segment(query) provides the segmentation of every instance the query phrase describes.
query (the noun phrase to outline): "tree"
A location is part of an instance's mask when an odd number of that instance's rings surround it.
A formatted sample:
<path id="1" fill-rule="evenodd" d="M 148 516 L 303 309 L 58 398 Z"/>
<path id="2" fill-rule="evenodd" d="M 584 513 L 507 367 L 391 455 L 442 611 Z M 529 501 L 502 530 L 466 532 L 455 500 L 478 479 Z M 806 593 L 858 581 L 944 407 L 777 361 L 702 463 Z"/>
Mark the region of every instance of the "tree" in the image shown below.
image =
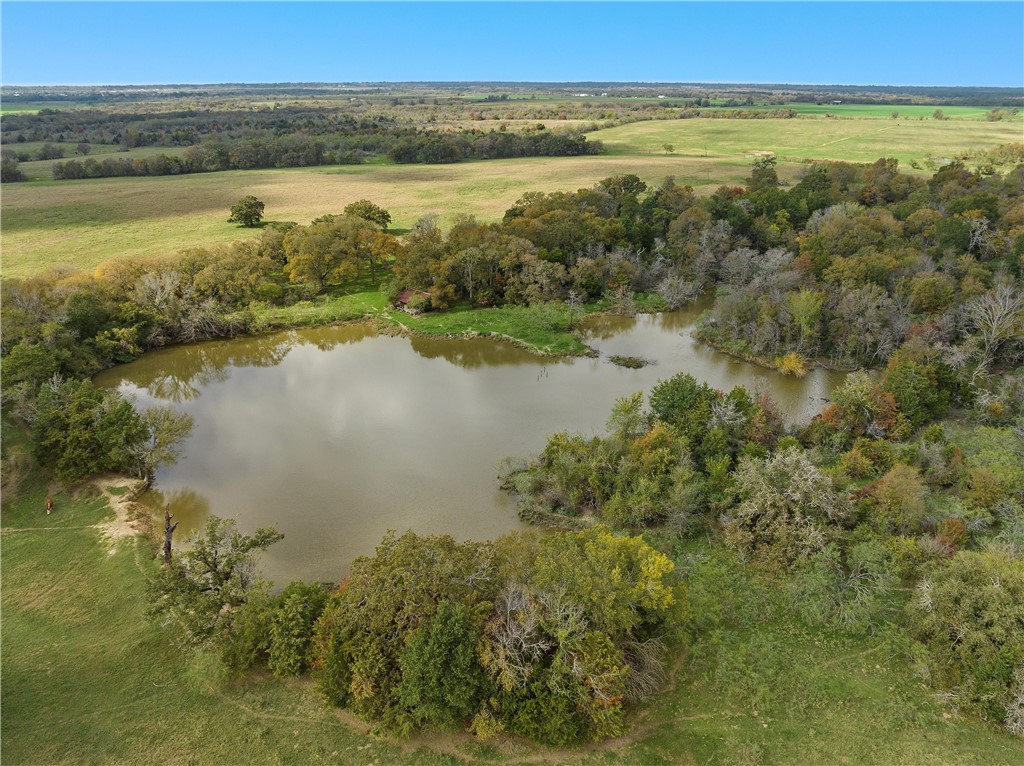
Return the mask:
<path id="1" fill-rule="evenodd" d="M 413 634 L 401 661 L 402 680 L 397 691 L 413 726 L 431 725 L 443 728 L 455 728 L 468 720 L 479 706 L 479 698 L 484 686 L 484 675 L 476 657 L 475 651 L 479 636 L 464 605 L 444 599 L 438 605 L 437 612 L 430 624 L 419 629 Z"/>
<path id="2" fill-rule="evenodd" d="M 805 452 L 794 447 L 777 453 L 765 460 L 747 459 L 741 461 L 735 476 L 742 500 L 726 527 L 726 540 L 734 548 L 769 568 L 777 569 L 793 567 L 823 549 L 850 514 L 851 508 L 848 498 L 834 488 L 832 480 L 811 463 Z"/>
<path id="3" fill-rule="evenodd" d="M 984 375 L 988 368 L 1004 345 L 1020 339 L 1024 321 L 1024 295 L 1015 286 L 1003 283 L 967 305 L 966 328 L 973 333 L 979 359 L 971 378 L 972 383 L 979 377 Z"/>
<path id="4" fill-rule="evenodd" d="M 263 218 L 264 212 L 264 203 L 251 195 L 247 195 L 239 200 L 230 210 L 230 216 L 227 222 L 239 223 L 248 228 L 253 228 L 257 226 Z"/>
<path id="5" fill-rule="evenodd" d="M 352 203 L 346 206 L 343 211 L 344 215 L 354 216 L 375 223 L 381 227 L 381 229 L 386 231 L 391 222 L 392 218 L 388 211 L 368 200 L 364 199 Z"/>
<path id="6" fill-rule="evenodd" d="M 0 160 L 0 182 L 6 183 L 22 181 L 26 180 L 24 172 L 20 170 L 17 158 L 12 155 L 8 155 L 6 151 Z"/>
<path id="7" fill-rule="evenodd" d="M 916 597 L 907 607 L 910 635 L 924 646 L 931 683 L 948 692 L 957 705 L 975 710 L 990 720 L 1002 721 L 1006 727 L 1021 733 L 1020 696 L 1024 682 L 1024 563 L 1003 552 L 981 552 L 961 551 L 952 559 L 939 566 L 918 584 Z"/>
<path id="8" fill-rule="evenodd" d="M 277 604 L 271 619 L 268 647 L 268 666 L 278 676 L 299 676 L 307 669 L 309 649 L 312 639 L 314 624 L 326 605 L 328 593 L 320 583 L 307 584 L 301 581 L 293 581 L 275 600 Z"/>
<path id="9" fill-rule="evenodd" d="M 176 461 L 180 454 L 180 443 L 190 432 L 194 424 L 193 418 L 185 413 L 179 413 L 169 407 L 157 407 L 146 410 L 141 417 L 143 425 L 146 430 L 146 437 L 141 439 L 132 446 L 130 451 L 136 463 L 139 477 L 145 479 L 147 484 L 151 484 L 160 465 L 167 465 Z"/>
<path id="10" fill-rule="evenodd" d="M 393 236 L 381 232 L 372 224 L 362 219 L 349 216 L 341 216 L 329 221 L 325 221 L 308 226 L 298 226 L 288 232 L 284 239 L 284 251 L 287 257 L 284 273 L 294 282 L 306 282 L 314 284 L 320 291 L 328 284 L 339 284 L 358 275 L 364 262 L 370 266 L 371 276 L 375 279 L 377 265 L 398 249 Z"/>
<path id="11" fill-rule="evenodd" d="M 765 189 L 775 188 L 779 185 L 779 181 L 776 166 L 777 162 L 774 155 L 766 155 L 758 157 L 754 160 L 750 177 L 748 180 L 748 186 L 751 191 L 759 191 Z"/>
<path id="12" fill-rule="evenodd" d="M 644 623 L 653 624 L 662 621 L 676 599 L 669 576 L 675 566 L 665 555 L 647 545 L 641 537 L 622 537 L 615 535 L 607 528 L 597 527 L 574 533 L 569 533 L 543 538 L 531 585 L 547 608 L 550 622 L 555 630 L 573 631 L 588 625 L 605 632 L 613 639 L 634 635 Z"/>
<path id="13" fill-rule="evenodd" d="M 168 566 L 163 567 L 147 584 L 148 607 L 146 612 L 152 617 L 174 618 L 181 624 L 192 643 L 203 644 L 214 638 L 223 621 L 246 600 L 249 592 L 258 580 L 255 571 L 256 555 L 284 537 L 272 527 L 259 528 L 251 536 L 239 532 L 234 521 L 210 515 L 202 530 L 196 532 L 189 546 Z"/>
<path id="14" fill-rule="evenodd" d="M 89 380 L 60 382 L 55 380 L 42 387 L 36 403 L 36 417 L 33 427 L 33 442 L 36 455 L 40 460 L 55 467 L 57 477 L 67 484 L 79 482 L 98 472 L 130 469 L 132 448 L 145 436 L 145 428 L 130 402 L 115 391 L 98 390 Z"/>

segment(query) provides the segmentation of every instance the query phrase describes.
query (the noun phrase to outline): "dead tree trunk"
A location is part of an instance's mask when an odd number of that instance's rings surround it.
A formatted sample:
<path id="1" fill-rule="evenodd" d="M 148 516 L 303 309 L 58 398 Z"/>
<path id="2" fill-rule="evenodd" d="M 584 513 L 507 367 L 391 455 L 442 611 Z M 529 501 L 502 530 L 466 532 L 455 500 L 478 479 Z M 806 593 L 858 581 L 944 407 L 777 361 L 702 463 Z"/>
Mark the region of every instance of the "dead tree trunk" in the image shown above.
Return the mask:
<path id="1" fill-rule="evenodd" d="M 173 517 L 168 508 L 165 512 L 164 528 L 163 561 L 165 565 L 170 565 L 172 560 L 172 536 L 179 522 L 170 523 Z"/>

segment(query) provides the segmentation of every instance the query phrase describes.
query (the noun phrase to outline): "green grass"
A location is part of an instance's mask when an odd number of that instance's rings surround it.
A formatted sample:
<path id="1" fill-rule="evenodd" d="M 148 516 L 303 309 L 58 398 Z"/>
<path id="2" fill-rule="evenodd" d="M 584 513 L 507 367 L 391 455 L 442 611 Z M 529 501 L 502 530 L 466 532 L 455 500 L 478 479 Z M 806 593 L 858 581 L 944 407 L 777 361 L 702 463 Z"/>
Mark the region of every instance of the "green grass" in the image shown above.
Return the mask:
<path id="1" fill-rule="evenodd" d="M 634 173 L 654 185 L 669 175 L 706 193 L 723 184 L 743 184 L 756 151 L 772 151 L 780 159 L 780 178 L 791 182 L 807 159 L 827 159 L 872 162 L 883 156 L 895 156 L 906 170 L 911 162 L 1021 141 L 1024 116 L 991 123 L 981 118 L 984 108 L 948 107 L 949 120 L 879 119 L 890 107 L 841 105 L 848 120 L 813 116 L 816 105 L 798 105 L 808 115 L 792 120 L 743 120 L 703 119 L 645 121 L 594 132 L 588 135 L 605 143 L 607 154 L 589 157 L 527 158 L 436 166 L 389 164 L 381 159 L 364 165 L 226 172 L 150 178 L 94 179 L 56 182 L 48 179 L 53 161 L 24 163 L 22 167 L 36 180 L 4 186 L 2 201 L 3 275 L 26 277 L 62 263 L 89 271 L 109 257 L 167 255 L 186 248 L 235 241 L 255 233 L 226 222 L 230 205 L 249 193 L 264 200 L 269 220 L 305 222 L 364 197 L 390 210 L 396 229 L 409 229 L 423 214 L 438 214 L 443 227 L 464 213 L 494 222 L 526 191 L 576 190 L 615 174 Z M 124 156 L 136 156 L 177 150 L 145 146 Z M 96 146 L 97 157 L 114 147 Z M 665 153 L 664 144 L 673 144 L 674 153 Z"/>
<path id="2" fill-rule="evenodd" d="M 346 204 L 365 197 L 390 210 L 395 228 L 408 230 L 423 214 L 438 213 L 442 226 L 448 226 L 460 214 L 473 214 L 483 220 L 496 221 L 526 191 L 576 190 L 612 175 L 633 172 L 653 184 L 672 174 L 681 182 L 710 189 L 721 183 L 740 183 L 749 172 L 749 162 L 657 157 L 598 157 L 536 158 L 462 163 L 440 166 L 382 164 L 275 170 L 234 171 L 180 176 L 28 182 L 3 186 L 1 243 L 4 276 L 27 277 L 63 263 L 88 271 L 110 257 L 168 255 L 186 248 L 235 241 L 257 233 L 226 222 L 230 206 L 249 193 L 265 201 L 268 220 L 306 222 L 324 213 L 340 212 Z"/>
<path id="3" fill-rule="evenodd" d="M 731 632 L 723 620 L 677 657 L 680 671 L 671 688 L 631 718 L 633 729 L 620 740 L 568 751 L 550 751 L 517 741 L 499 740 L 485 744 L 463 735 L 425 734 L 409 740 L 384 740 L 366 735 L 369 727 L 326 707 L 308 681 L 281 681 L 258 673 L 239 680 L 223 680 L 207 658 L 190 656 L 177 648 L 178 628 L 145 621 L 143 579 L 157 567 L 150 544 L 139 536 L 110 545 L 93 526 L 111 516 L 102 499 L 54 493 L 54 515 L 41 513 L 48 485 L 34 474 L 15 498 L 5 493 L 2 515 L 3 607 L 2 657 L 4 722 L 1 758 L 5 764 L 276 764 L 497 764 L 542 763 L 638 766 L 665 764 L 809 764 L 1018 764 L 1024 757 L 1024 743 L 945 710 L 882 641 L 848 639 L 809 629 L 778 614 L 745 631 Z M 773 600 L 763 587 L 745 608 L 726 602 L 724 610 L 764 611 Z"/>
<path id="4" fill-rule="evenodd" d="M 989 148 L 1022 140 L 1022 125 L 1019 119 L 997 122 L 961 120 L 938 121 L 934 120 L 822 119 L 809 117 L 792 119 L 741 120 L 737 119 L 698 119 L 640 122 L 592 132 L 587 137 L 603 141 L 608 152 L 621 155 L 665 155 L 664 144 L 672 144 L 676 155 L 702 158 L 706 151 L 709 158 L 750 160 L 750 152 L 770 151 L 783 163 L 799 162 L 811 159 L 872 162 L 881 157 L 896 157 L 906 169 L 911 160 L 923 163 L 930 157 L 951 157 L 959 151 Z"/>
<path id="5" fill-rule="evenodd" d="M 831 114 L 841 117 L 876 119 L 890 119 L 892 111 L 898 112 L 900 117 L 906 119 L 932 119 L 936 109 L 940 109 L 946 118 L 960 120 L 986 120 L 986 116 L 993 107 L 970 106 L 904 105 L 867 104 L 820 104 L 794 103 L 772 108 L 788 108 L 805 115 L 822 115 Z M 1014 117 L 1005 116 L 1004 120 L 1020 122 L 1024 119 L 1024 115 L 1019 114 Z"/>
<path id="6" fill-rule="evenodd" d="M 415 316 L 394 312 L 389 315 L 390 321 L 428 335 L 493 335 L 509 338 L 546 354 L 585 354 L 588 348 L 567 330 L 567 315 L 564 307 L 550 311 L 545 307 L 529 307 L 511 306 L 485 309 L 456 306 L 448 311 L 440 313 L 426 313 Z"/>
<path id="7" fill-rule="evenodd" d="M 250 309 L 254 327 L 268 330 L 277 328 L 321 326 L 378 315 L 386 308 L 387 302 L 383 294 L 377 289 L 369 289 L 323 296 L 311 301 L 301 301 L 288 306 L 278 307 L 256 305 Z"/>

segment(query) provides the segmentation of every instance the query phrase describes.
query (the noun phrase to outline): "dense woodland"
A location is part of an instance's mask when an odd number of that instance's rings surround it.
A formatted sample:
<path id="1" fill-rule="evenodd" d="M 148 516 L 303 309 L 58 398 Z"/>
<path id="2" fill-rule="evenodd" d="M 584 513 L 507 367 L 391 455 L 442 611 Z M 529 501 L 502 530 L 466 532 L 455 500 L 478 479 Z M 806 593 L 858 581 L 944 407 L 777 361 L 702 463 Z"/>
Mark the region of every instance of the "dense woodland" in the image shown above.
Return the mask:
<path id="1" fill-rule="evenodd" d="M 428 217 L 402 237 L 390 233 L 379 208 L 368 203 L 303 224 L 268 224 L 255 239 L 220 248 L 197 248 L 159 260 L 111 260 L 90 274 L 56 270 L 28 280 L 4 280 L 2 342 L 5 413 L 31 431 L 36 457 L 69 484 L 102 469 L 151 474 L 189 424 L 134 410 L 115 393 L 97 391 L 85 377 L 161 345 L 253 330 L 253 307 L 289 304 L 369 281 L 394 298 L 404 289 L 420 290 L 409 311 L 443 311 L 462 306 L 559 307 L 552 322 L 601 298 L 618 311 L 634 311 L 639 298 L 668 309 L 711 292 L 716 298 L 699 336 L 708 343 L 797 375 L 814 362 L 880 371 L 851 375 L 815 421 L 787 431 L 769 396 L 742 388 L 720 393 L 682 373 L 615 405 L 604 438 L 555 433 L 540 456 L 506 465 L 501 479 L 520 496 L 525 518 L 568 529 L 541 539 L 516 534 L 493 542 L 456 544 L 449 538 L 389 537 L 335 589 L 297 582 L 276 595 L 252 573 L 252 557 L 280 537 L 268 528 L 247 536 L 217 519 L 151 583 L 153 614 L 176 617 L 192 639 L 237 672 L 261 663 L 282 676 L 312 671 L 326 697 L 393 731 L 469 727 L 481 737 L 505 731 L 555 745 L 620 734 L 627 706 L 656 692 L 668 673 L 670 654 L 710 625 L 684 587 L 696 573 L 725 560 L 778 579 L 802 620 L 855 634 L 903 630 L 906 655 L 952 703 L 1018 735 L 1024 733 L 1024 299 L 1024 166 L 1004 174 L 969 171 L 954 161 L 927 179 L 900 173 L 895 161 L 815 164 L 790 188 L 780 186 L 772 158 L 761 158 L 743 187 L 724 187 L 704 198 L 668 179 L 655 189 L 627 174 L 575 192 L 526 194 L 493 225 L 466 218 L 444 232 Z M 694 554 L 693 540 L 711 542 L 711 553 Z"/>

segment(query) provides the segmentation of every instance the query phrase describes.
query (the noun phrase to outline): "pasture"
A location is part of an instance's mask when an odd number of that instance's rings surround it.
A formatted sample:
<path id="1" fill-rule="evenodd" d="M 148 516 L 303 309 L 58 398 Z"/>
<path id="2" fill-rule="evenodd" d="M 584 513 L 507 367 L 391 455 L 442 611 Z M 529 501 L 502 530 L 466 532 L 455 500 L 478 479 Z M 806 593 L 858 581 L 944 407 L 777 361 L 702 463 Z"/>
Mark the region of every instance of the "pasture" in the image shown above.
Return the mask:
<path id="1" fill-rule="evenodd" d="M 910 105 L 870 104 L 839 104 L 794 103 L 772 108 L 785 108 L 792 109 L 802 115 L 822 115 L 831 114 L 841 118 L 876 119 L 891 119 L 892 112 L 897 112 L 900 118 L 909 119 L 932 119 L 936 109 L 940 109 L 945 118 L 959 120 L 987 120 L 987 114 L 992 110 L 988 107 L 978 106 L 941 106 L 916 104 Z M 1023 118 L 1019 113 L 1012 120 L 1019 123 Z M 1003 121 L 1011 120 L 1008 115 Z"/>
<path id="2" fill-rule="evenodd" d="M 640 157 L 590 156 L 558 158 L 529 158 L 460 163 L 449 165 L 368 165 L 222 172 L 179 176 L 43 181 L 4 185 L 3 194 L 2 250 L 4 276 L 25 277 L 64 263 L 87 271 L 110 257 L 166 255 L 186 248 L 235 241 L 256 233 L 227 222 L 229 207 L 248 193 L 266 202 L 266 221 L 293 221 L 303 224 L 322 214 L 340 212 L 346 204 L 366 197 L 392 212 L 394 229 L 409 229 L 422 215 L 439 214 L 441 226 L 447 226 L 459 215 L 474 215 L 483 220 L 497 220 L 525 192 L 567 190 L 588 187 L 609 176 L 633 172 L 652 185 L 671 175 L 679 182 L 713 189 L 722 183 L 741 184 L 749 172 L 749 159 L 710 160 L 667 156 Z"/>
<path id="3" fill-rule="evenodd" d="M 672 144 L 675 154 L 688 157 L 704 157 L 726 159 L 741 159 L 751 152 L 773 152 L 780 162 L 798 162 L 817 159 L 869 163 L 881 157 L 897 157 L 905 170 L 912 160 L 923 164 L 930 158 L 950 158 L 959 151 L 984 149 L 1024 140 L 1024 122 L 1018 119 L 993 122 L 976 120 L 860 119 L 799 118 L 789 119 L 695 119 L 639 122 L 588 133 L 588 138 L 604 142 L 606 151 L 615 155 L 665 155 L 664 144 Z"/>

